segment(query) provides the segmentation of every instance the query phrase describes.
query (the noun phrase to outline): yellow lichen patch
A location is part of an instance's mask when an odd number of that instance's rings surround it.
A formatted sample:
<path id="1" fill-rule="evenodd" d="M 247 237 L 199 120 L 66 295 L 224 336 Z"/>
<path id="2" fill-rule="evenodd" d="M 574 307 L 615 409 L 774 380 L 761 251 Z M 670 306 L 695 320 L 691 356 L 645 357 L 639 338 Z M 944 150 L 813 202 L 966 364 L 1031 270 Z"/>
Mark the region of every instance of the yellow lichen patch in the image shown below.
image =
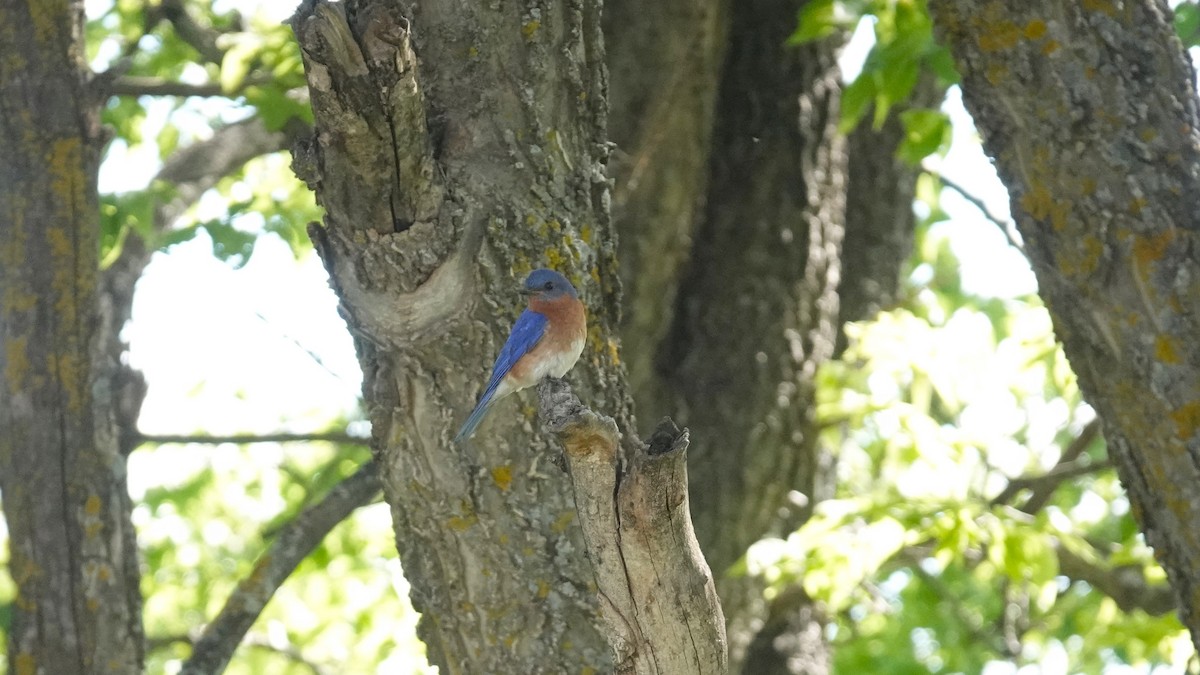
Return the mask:
<path id="1" fill-rule="evenodd" d="M 1097 186 L 1095 179 L 1089 177 L 1085 177 L 1080 182 L 1080 191 L 1083 196 L 1090 196 L 1094 194 Z"/>
<path id="2" fill-rule="evenodd" d="M 1148 264 L 1162 259 L 1174 238 L 1174 231 L 1167 229 L 1154 234 L 1134 236 L 1133 251 L 1134 257 L 1144 275 Z"/>
<path id="3" fill-rule="evenodd" d="M 99 514 L 102 506 L 102 501 L 98 495 L 92 495 L 87 498 L 84 506 L 84 510 L 86 514 L 94 516 Z"/>
<path id="4" fill-rule="evenodd" d="M 1175 364 L 1180 362 L 1180 358 L 1175 340 L 1171 337 L 1167 335 L 1160 335 L 1156 337 L 1155 346 L 1155 354 L 1157 359 L 1162 362 L 1170 364 Z"/>
<path id="5" fill-rule="evenodd" d="M 543 580 L 538 580 L 538 584 L 537 597 L 540 599 L 545 599 L 548 595 L 550 591 L 550 584 Z"/>
<path id="6" fill-rule="evenodd" d="M 5 378 L 8 383 L 10 393 L 15 394 L 25 388 L 25 380 L 29 370 L 27 337 L 12 337 L 6 344 Z"/>
<path id="7" fill-rule="evenodd" d="M 1150 142 L 1154 140 L 1158 137 L 1158 131 L 1152 127 L 1145 127 L 1138 133 L 1138 137 L 1145 142 Z"/>
<path id="8" fill-rule="evenodd" d="M 1176 427 L 1176 433 L 1179 438 L 1184 439 L 1190 439 L 1200 427 L 1200 401 L 1192 401 L 1181 406 L 1169 414 Z"/>
<path id="9" fill-rule="evenodd" d="M 608 350 L 608 355 L 612 364 L 615 365 L 620 365 L 619 347 L 615 339 L 609 338 L 606 342 Z"/>
<path id="10" fill-rule="evenodd" d="M 549 247 L 544 252 L 544 256 L 547 262 L 549 268 L 561 271 L 566 258 L 557 248 Z"/>
<path id="11" fill-rule="evenodd" d="M 512 270 L 515 278 L 524 279 L 533 269 L 531 264 L 526 258 L 521 258 L 513 262 Z"/>
<path id="12" fill-rule="evenodd" d="M 467 51 L 467 56 L 473 59 L 479 56 L 480 51 L 476 46 L 470 46 Z"/>
<path id="13" fill-rule="evenodd" d="M 507 491 L 510 487 L 513 479 L 511 466 L 505 465 L 491 469 L 491 475 L 494 483 L 503 491 Z"/>
<path id="14" fill-rule="evenodd" d="M 1035 185 L 1032 189 L 1021 197 L 1020 202 L 1023 209 L 1031 216 L 1039 220 L 1044 220 L 1049 213 L 1050 209 L 1053 205 L 1053 199 L 1048 190 L 1040 185 Z"/>
<path id="15" fill-rule="evenodd" d="M 478 520 L 472 515 L 467 517 L 455 516 L 450 518 L 447 522 L 447 526 L 451 529 L 457 532 L 461 532 L 465 531 L 474 525 Z"/>
<path id="16" fill-rule="evenodd" d="M 478 522 L 478 518 L 471 508 L 469 503 L 463 501 L 459 506 L 463 515 L 451 517 L 447 522 L 448 526 L 453 530 L 457 532 L 461 532 L 467 530 Z"/>
<path id="17" fill-rule="evenodd" d="M 83 176 L 82 140 L 77 137 L 60 138 L 52 143 L 46 158 L 49 171 L 51 175 L 51 188 L 63 208 L 70 209 L 75 205 L 83 205 L 86 201 L 86 182 Z"/>
<path id="18" fill-rule="evenodd" d="M 1041 51 L 1043 55 L 1049 55 L 1058 50 L 1061 46 L 1059 42 L 1053 39 L 1049 39 L 1042 45 Z"/>
<path id="19" fill-rule="evenodd" d="M 15 675 L 35 675 L 37 669 L 35 660 L 32 654 L 26 652 L 22 652 L 17 654 L 14 660 L 15 666 Z"/>
<path id="20" fill-rule="evenodd" d="M 552 531 L 557 534 L 564 532 L 573 521 L 575 517 L 575 513 L 573 511 L 569 511 L 562 514 L 552 523 L 551 528 Z"/>
<path id="21" fill-rule="evenodd" d="M 1134 197 L 1129 204 L 1129 210 L 1131 214 L 1136 215 L 1140 214 L 1144 207 L 1148 204 L 1148 200 L 1143 197 Z"/>
<path id="22" fill-rule="evenodd" d="M 498 542 L 502 545 L 507 545 L 510 539 L 507 534 L 501 534 L 498 538 Z"/>
<path id="23" fill-rule="evenodd" d="M 1072 256 L 1065 256 L 1061 263 L 1062 272 L 1071 275 L 1078 273 L 1086 275 L 1095 272 L 1098 267 L 1103 251 L 1103 245 L 1096 236 L 1086 235 L 1079 241 L 1079 246 Z"/>
<path id="24" fill-rule="evenodd" d="M 1009 73 L 1008 66 L 998 63 L 992 63 L 985 70 L 985 76 L 991 85 L 998 85 L 1002 83 Z"/>
<path id="25" fill-rule="evenodd" d="M 1021 36 L 1021 31 L 1013 21 L 1003 20 L 995 22 L 989 22 L 977 40 L 979 48 L 985 52 L 992 52 L 1010 49 L 1017 44 Z"/>
<path id="26" fill-rule="evenodd" d="M 61 15 L 58 11 L 57 3 L 45 2 L 45 0 L 28 0 L 27 4 L 34 31 L 35 38 L 42 44 L 50 44 L 55 38 L 58 32 L 55 25 Z"/>
<path id="27" fill-rule="evenodd" d="M 527 22 L 523 25 L 521 30 L 522 34 L 526 40 L 532 40 L 540 27 L 540 21 L 535 19 Z"/>
<path id="28" fill-rule="evenodd" d="M 1089 11 L 1097 11 L 1105 14 L 1109 16 L 1116 16 L 1117 10 L 1113 3 L 1109 0 L 1082 0 L 1082 6 Z"/>
<path id="29" fill-rule="evenodd" d="M 579 235 L 582 241 L 590 246 L 592 244 L 593 230 L 592 226 L 585 224 L 580 227 Z"/>
<path id="30" fill-rule="evenodd" d="M 1035 40 L 1043 36 L 1046 31 L 1046 25 L 1044 21 L 1035 18 L 1027 23 L 1024 30 L 1024 34 L 1027 39 Z"/>

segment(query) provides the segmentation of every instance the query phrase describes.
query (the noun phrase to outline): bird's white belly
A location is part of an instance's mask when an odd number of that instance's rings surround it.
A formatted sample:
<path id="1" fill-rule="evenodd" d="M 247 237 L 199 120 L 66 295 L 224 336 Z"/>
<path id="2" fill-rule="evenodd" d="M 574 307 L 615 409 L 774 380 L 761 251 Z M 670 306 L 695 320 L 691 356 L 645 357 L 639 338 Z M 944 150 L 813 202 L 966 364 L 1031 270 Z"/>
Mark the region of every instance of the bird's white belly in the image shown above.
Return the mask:
<path id="1" fill-rule="evenodd" d="M 561 378 L 574 366 L 582 352 L 585 342 L 583 338 L 572 341 L 569 348 L 550 357 L 540 360 L 534 370 L 531 385 L 548 376 L 557 378 Z"/>

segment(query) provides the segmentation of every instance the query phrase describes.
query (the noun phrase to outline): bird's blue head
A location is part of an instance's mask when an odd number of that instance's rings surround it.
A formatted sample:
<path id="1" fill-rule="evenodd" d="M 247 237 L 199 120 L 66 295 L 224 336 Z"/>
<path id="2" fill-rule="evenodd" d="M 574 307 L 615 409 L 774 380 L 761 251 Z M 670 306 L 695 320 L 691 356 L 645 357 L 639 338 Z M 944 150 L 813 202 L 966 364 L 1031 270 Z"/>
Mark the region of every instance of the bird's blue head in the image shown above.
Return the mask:
<path id="1" fill-rule="evenodd" d="M 544 300 L 555 300 L 565 296 L 573 298 L 578 298 L 576 290 L 568 280 L 558 272 L 548 269 L 537 269 L 530 273 L 525 282 L 523 292 L 533 298 Z"/>

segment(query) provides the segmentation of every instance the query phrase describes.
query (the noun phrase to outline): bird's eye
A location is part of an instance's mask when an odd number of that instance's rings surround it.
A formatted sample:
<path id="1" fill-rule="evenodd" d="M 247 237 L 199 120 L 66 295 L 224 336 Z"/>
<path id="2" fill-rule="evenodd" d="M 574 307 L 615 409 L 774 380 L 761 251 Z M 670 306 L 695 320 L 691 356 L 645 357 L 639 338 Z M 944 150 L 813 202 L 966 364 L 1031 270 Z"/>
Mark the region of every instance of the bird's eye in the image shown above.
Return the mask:
<path id="1" fill-rule="evenodd" d="M 549 281 L 544 284 L 544 289 L 547 290 L 553 290 L 555 284 L 551 281 Z"/>

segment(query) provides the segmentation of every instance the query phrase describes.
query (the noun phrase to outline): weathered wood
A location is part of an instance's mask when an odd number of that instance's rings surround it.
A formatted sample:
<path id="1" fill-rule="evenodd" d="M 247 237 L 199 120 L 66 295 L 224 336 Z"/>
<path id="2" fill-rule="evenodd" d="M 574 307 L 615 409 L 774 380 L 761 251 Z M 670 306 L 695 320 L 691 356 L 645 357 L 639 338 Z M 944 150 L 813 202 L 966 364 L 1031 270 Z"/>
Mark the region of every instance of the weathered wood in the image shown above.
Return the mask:
<path id="1" fill-rule="evenodd" d="M 623 435 L 614 421 L 583 406 L 565 382 L 547 379 L 538 388 L 542 424 L 557 436 L 563 447 L 584 538 L 595 575 L 601 611 L 616 658 L 617 672 L 650 675 L 685 673 L 700 675 L 726 673 L 728 663 L 724 619 L 711 574 L 695 538 L 689 513 L 686 456 L 689 435 L 664 418 L 648 443 Z"/>
<path id="2" fill-rule="evenodd" d="M 972 2 L 967 0 L 937 0 L 929 4 L 937 30 L 952 51 L 963 75 L 964 99 L 1010 193 L 1012 207 L 1045 302 L 1086 397 L 1103 419 L 1108 447 L 1141 526 L 1179 596 L 1182 620 L 1200 645 L 1200 469 L 1200 293 L 1200 120 L 1193 68 L 1172 27 L 1170 11 L 1162 0 Z"/>
<path id="3" fill-rule="evenodd" d="M 99 100 L 88 91 L 82 44 L 84 3 L 62 0 L 38 3 L 0 2 L 0 344 L 0 484 L 9 531 L 10 567 L 17 589 L 7 647 L 8 672 L 15 674 L 140 673 L 144 658 L 137 553 L 115 407 L 121 370 L 116 336 L 123 310 L 111 301 L 99 304 L 97 171 L 103 141 L 99 123 Z"/>

